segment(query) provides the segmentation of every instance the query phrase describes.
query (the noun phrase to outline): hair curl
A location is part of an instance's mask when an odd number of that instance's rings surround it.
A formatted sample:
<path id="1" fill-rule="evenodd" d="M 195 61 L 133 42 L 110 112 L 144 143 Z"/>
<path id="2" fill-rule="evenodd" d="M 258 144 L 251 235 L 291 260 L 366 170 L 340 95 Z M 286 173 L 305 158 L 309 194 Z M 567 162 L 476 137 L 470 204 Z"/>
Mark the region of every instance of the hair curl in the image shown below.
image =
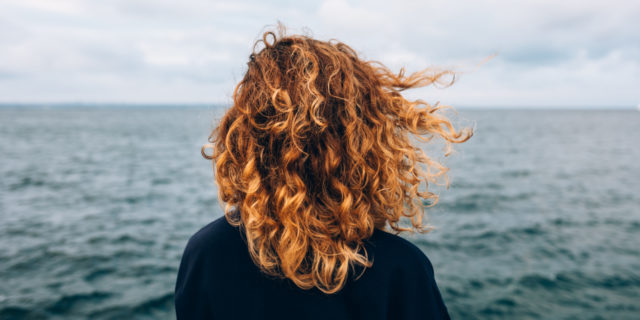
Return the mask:
<path id="1" fill-rule="evenodd" d="M 400 94 L 402 90 L 440 83 L 454 75 L 452 71 L 428 69 L 407 76 L 402 69 L 397 75 L 380 63 L 361 60 L 352 48 L 336 40 L 320 41 L 301 35 L 285 36 L 282 26 L 277 34 L 269 31 L 255 44 L 245 75 L 233 92 L 233 104 L 209 137 L 210 144 L 203 146 L 202 155 L 213 162 L 220 199 L 226 203 L 225 214 L 230 224 L 243 227 L 252 260 L 267 274 L 287 278 L 303 289 L 317 288 L 326 294 L 340 291 L 348 276 L 350 268 L 372 266 L 362 241 L 372 235 L 375 228 L 384 230 L 387 224 L 396 232 L 409 231 L 428 232 L 430 227 L 423 225 L 424 205 L 420 198 L 437 203 L 438 196 L 432 192 L 417 190 L 423 180 L 427 185 L 449 170 L 410 143 L 409 133 L 426 142 L 437 136 L 444 138 L 449 156 L 451 143 L 462 143 L 474 135 L 471 129 L 456 131 L 450 120 L 435 111 L 449 106 L 433 106 L 421 100 L 409 101 Z M 411 226 L 401 227 L 401 217 L 409 218 Z M 232 216 L 232 206 L 239 210 L 239 216 Z M 206 148 L 213 148 L 212 156 L 205 152 Z M 426 163 L 426 172 L 419 167 Z"/>

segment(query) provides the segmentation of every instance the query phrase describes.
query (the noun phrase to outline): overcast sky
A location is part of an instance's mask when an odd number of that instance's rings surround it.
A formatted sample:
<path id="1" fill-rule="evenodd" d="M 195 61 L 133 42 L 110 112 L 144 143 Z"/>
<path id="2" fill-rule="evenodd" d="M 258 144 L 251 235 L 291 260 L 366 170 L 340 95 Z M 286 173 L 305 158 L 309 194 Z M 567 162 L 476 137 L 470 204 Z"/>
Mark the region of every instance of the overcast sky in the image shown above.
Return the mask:
<path id="1" fill-rule="evenodd" d="M 427 88 L 411 91 L 409 95 L 456 106 L 479 107 L 634 107 L 640 103 L 640 1 L 451 1 L 349 1 L 345 0 L 301 1 L 112 0 L 108 1 L 55 0 L 0 0 L 0 102 L 229 103 L 234 84 L 242 77 L 253 43 L 267 27 L 281 21 L 294 33 L 307 32 L 322 40 L 335 38 L 349 44 L 366 59 L 380 61 L 397 71 L 402 65 L 413 71 L 432 66 L 450 67 L 465 72 L 453 86 L 446 89 Z M 482 64 L 492 53 L 498 56 Z"/>

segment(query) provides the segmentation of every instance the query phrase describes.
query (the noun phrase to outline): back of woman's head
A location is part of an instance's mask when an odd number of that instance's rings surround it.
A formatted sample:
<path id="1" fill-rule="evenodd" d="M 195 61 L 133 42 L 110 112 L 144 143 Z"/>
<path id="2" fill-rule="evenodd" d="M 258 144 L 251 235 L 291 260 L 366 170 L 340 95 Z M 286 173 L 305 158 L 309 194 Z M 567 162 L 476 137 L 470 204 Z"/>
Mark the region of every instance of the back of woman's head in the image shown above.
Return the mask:
<path id="1" fill-rule="evenodd" d="M 266 32 L 257 45 L 263 45 L 262 49 L 251 54 L 247 72 L 234 90 L 233 103 L 211 135 L 210 140 L 213 154 L 204 156 L 214 161 L 216 181 L 219 185 L 219 198 L 227 204 L 225 210 L 230 223 L 243 227 L 252 259 L 267 274 L 286 277 L 305 290 L 315 287 L 326 293 L 333 293 L 341 289 L 353 267 L 371 265 L 362 241 L 371 236 L 375 228 L 384 229 L 387 225 L 395 231 L 416 230 L 425 233 L 423 200 L 430 200 L 434 206 L 438 197 L 433 192 L 417 190 L 422 181 L 428 184 L 446 173 L 447 168 L 427 156 L 410 142 L 410 133 L 426 142 L 440 136 L 447 146 L 465 141 L 473 135 L 470 129 L 456 131 L 448 119 L 435 112 L 441 108 L 419 100 L 410 102 L 401 95 L 401 90 L 433 84 L 453 74 L 449 72 L 428 70 L 409 75 L 393 73 L 379 63 L 360 60 L 353 48 L 337 41 L 319 41 L 302 35 L 284 36 L 281 28 L 280 33 Z M 399 221 L 404 217 L 412 223 L 404 228 Z M 240 216 L 231 216 L 233 206 Z"/>

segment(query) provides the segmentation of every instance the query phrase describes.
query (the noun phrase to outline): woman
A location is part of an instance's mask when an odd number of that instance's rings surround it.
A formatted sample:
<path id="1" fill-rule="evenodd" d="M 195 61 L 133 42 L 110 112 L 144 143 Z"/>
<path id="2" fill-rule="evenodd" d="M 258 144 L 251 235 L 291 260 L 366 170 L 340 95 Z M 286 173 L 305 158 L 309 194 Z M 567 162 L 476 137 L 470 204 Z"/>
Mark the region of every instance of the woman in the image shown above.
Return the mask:
<path id="1" fill-rule="evenodd" d="M 279 35 L 267 31 L 258 43 L 265 47 L 250 55 L 247 72 L 234 91 L 232 105 L 210 137 L 211 144 L 203 147 L 203 156 L 213 160 L 221 200 L 226 203 L 225 215 L 205 227 L 190 238 L 182 258 L 175 291 L 177 319 L 440 319 L 449 317 L 434 278 L 434 270 L 427 256 L 416 246 L 392 232 L 411 231 L 427 232 L 429 228 L 423 224 L 423 200 L 438 202 L 436 193 L 417 190 L 422 181 L 428 185 L 448 170 L 410 143 L 409 133 L 427 142 L 434 137 L 442 137 L 447 147 L 467 140 L 473 135 L 470 129 L 456 131 L 449 120 L 435 112 L 439 109 L 422 101 L 409 101 L 401 95 L 401 90 L 429 85 L 453 74 L 428 70 L 409 75 L 392 73 L 382 64 L 360 60 L 353 49 L 341 42 L 316 40 L 306 36 L 286 36 L 281 29 Z M 422 170 L 420 164 L 425 164 L 429 170 Z M 212 156 L 204 151 L 213 148 Z"/>

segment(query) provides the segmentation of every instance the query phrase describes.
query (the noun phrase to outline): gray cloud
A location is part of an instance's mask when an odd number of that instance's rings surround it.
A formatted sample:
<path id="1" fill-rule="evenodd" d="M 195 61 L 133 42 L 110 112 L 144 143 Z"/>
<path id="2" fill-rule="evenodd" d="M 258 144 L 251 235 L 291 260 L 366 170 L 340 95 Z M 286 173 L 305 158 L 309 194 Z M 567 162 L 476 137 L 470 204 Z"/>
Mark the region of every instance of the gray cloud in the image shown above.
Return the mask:
<path id="1" fill-rule="evenodd" d="M 105 1 L 61 0 L 54 2 L 44 0 L 0 1 L 0 101 L 54 101 L 211 102 L 228 103 L 234 85 L 242 75 L 253 43 L 266 26 L 281 20 L 295 32 L 312 30 L 314 36 L 323 39 L 336 38 L 351 45 L 366 58 L 381 61 L 395 69 L 405 66 L 412 70 L 440 65 L 467 71 L 458 83 L 446 90 L 421 89 L 413 94 L 456 104 L 496 106 L 608 105 L 631 106 L 640 103 L 640 24 L 640 4 L 626 1 L 593 2 L 585 1 L 406 1 L 357 1 L 335 0 L 301 4 L 296 1 L 217 1 L 119 0 Z M 479 67 L 479 63 L 495 52 L 497 57 Z"/>

